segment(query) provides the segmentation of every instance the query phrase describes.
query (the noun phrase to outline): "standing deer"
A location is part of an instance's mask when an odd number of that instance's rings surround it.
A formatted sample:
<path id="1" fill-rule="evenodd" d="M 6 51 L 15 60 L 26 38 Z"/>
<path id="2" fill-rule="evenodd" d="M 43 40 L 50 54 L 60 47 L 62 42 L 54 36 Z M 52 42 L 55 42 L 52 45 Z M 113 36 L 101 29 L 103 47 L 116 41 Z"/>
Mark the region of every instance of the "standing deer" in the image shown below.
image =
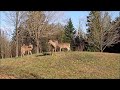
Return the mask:
<path id="1" fill-rule="evenodd" d="M 69 52 L 70 50 L 70 43 L 60 43 L 57 45 L 60 49 L 60 53 L 63 48 L 68 50 Z"/>
<path id="2" fill-rule="evenodd" d="M 50 40 L 49 41 L 48 43 L 52 45 L 54 49 L 55 53 L 58 46 L 60 48 L 60 52 L 63 48 L 66 48 L 69 52 L 70 50 L 70 43 L 58 43 L 58 41 L 54 41 Z"/>
<path id="3" fill-rule="evenodd" d="M 49 40 L 48 44 L 49 44 L 54 48 L 53 51 L 53 52 L 57 52 L 56 51 L 58 43 L 58 41 L 55 41 Z"/>
<path id="4" fill-rule="evenodd" d="M 27 47 L 24 43 L 23 46 L 21 48 L 21 56 L 24 56 L 26 51 L 27 53 L 28 51 L 28 55 L 33 53 L 31 52 L 33 48 L 33 45 L 31 44 L 30 43 Z"/>

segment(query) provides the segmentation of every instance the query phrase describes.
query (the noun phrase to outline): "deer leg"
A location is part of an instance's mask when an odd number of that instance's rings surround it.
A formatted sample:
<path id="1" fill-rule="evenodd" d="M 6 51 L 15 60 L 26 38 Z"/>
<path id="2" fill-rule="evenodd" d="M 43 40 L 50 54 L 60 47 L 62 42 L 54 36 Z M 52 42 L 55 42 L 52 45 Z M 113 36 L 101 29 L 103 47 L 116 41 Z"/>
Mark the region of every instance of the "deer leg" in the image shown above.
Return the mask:
<path id="1" fill-rule="evenodd" d="M 21 58 L 22 56 L 22 51 L 21 53 Z"/>
<path id="2" fill-rule="evenodd" d="M 67 48 L 68 51 L 70 51 L 70 48 Z"/>
<path id="3" fill-rule="evenodd" d="M 52 49 L 52 52 L 54 52 L 54 49 Z"/>
<path id="4" fill-rule="evenodd" d="M 54 48 L 52 48 L 52 52 L 54 52 Z"/>
<path id="5" fill-rule="evenodd" d="M 23 53 L 23 56 L 25 56 L 25 50 Z"/>
<path id="6" fill-rule="evenodd" d="M 29 56 L 29 52 L 28 50 L 28 54 Z"/>
<path id="7" fill-rule="evenodd" d="M 61 53 L 61 49 L 60 47 L 60 51 Z"/>
<path id="8" fill-rule="evenodd" d="M 21 57 L 25 56 L 24 55 L 24 52 L 21 52 Z"/>
<path id="9" fill-rule="evenodd" d="M 21 57 L 25 56 L 24 55 L 24 53 L 22 51 Z"/>
<path id="10" fill-rule="evenodd" d="M 30 52 L 29 50 L 30 54 L 31 56 L 32 54 L 31 50 Z"/>
<path id="11" fill-rule="evenodd" d="M 55 48 L 55 53 L 56 51 L 56 46 Z"/>
<path id="12" fill-rule="evenodd" d="M 23 57 L 25 54 L 26 53 L 23 53 Z"/>

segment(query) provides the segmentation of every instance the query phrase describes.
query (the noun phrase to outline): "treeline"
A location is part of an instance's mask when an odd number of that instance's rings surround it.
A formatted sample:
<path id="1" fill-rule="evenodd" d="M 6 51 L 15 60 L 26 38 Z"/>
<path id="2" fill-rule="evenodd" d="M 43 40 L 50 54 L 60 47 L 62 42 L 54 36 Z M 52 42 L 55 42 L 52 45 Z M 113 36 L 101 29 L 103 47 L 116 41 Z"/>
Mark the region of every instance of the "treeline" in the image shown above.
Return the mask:
<path id="1" fill-rule="evenodd" d="M 21 56 L 20 55 L 20 47 L 24 44 L 28 45 L 29 43 L 33 44 L 33 48 L 34 47 L 32 52 L 37 54 L 46 51 L 48 51 L 49 47 L 48 43 L 47 43 L 49 39 L 57 40 L 60 42 L 67 42 L 71 43 L 71 49 L 74 51 L 78 50 L 81 51 L 85 50 L 86 51 L 99 51 L 103 52 L 106 47 L 109 47 L 119 42 L 120 38 L 120 30 L 119 28 L 120 24 L 120 20 L 118 16 L 114 21 L 111 21 L 111 17 L 109 16 L 108 12 L 95 11 L 91 11 L 88 17 L 86 17 L 87 19 L 87 27 L 88 25 L 87 33 L 84 33 L 80 27 L 80 24 L 78 29 L 75 29 L 72 22 L 71 18 L 67 21 L 65 25 L 56 22 L 59 17 L 60 16 L 61 16 L 60 12 L 50 11 L 13 11 L 11 12 L 5 12 L 5 14 L 7 17 L 8 18 L 6 22 L 8 22 L 12 24 L 15 29 L 12 38 L 12 40 L 7 39 L 5 34 L 1 29 L 0 32 L 0 58 L 15 57 Z"/>
<path id="2" fill-rule="evenodd" d="M 0 58 L 6 58 L 11 57 L 11 44 L 7 37 L 6 33 L 0 29 Z"/>
<path id="3" fill-rule="evenodd" d="M 120 42 L 120 27 L 119 29 L 120 23 L 120 17 L 116 17 L 116 19 L 112 21 L 110 16 L 108 12 L 106 11 L 107 12 L 99 11 L 91 11 L 88 17 L 87 18 L 87 22 L 88 22 L 87 26 L 88 26 L 87 32 L 87 36 L 89 45 L 89 49 L 93 51 L 98 51 L 103 52 L 107 47 L 111 47 L 115 44 L 119 42 Z"/>

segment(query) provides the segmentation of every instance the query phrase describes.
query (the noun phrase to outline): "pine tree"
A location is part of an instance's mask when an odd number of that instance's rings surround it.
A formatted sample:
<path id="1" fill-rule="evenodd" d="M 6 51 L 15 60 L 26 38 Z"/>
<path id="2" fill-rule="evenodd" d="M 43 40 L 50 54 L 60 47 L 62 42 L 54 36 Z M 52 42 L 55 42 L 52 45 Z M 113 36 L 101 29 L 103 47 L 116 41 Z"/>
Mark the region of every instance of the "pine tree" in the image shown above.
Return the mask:
<path id="1" fill-rule="evenodd" d="M 71 18 L 70 18 L 67 24 L 66 26 L 65 24 L 65 29 L 64 42 L 69 42 L 69 44 L 72 40 L 73 36 L 75 32 L 75 31 Z"/>

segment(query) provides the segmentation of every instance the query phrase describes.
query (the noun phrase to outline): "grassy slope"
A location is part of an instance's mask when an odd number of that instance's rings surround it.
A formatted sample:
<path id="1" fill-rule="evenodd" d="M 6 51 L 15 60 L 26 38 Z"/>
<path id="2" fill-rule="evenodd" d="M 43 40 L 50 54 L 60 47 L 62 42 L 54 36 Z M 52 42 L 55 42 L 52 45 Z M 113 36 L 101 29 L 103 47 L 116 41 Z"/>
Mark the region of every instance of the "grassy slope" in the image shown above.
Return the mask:
<path id="1" fill-rule="evenodd" d="M 46 78 L 51 79 L 51 78 L 69 79 L 67 78 L 73 79 L 80 78 L 84 79 L 87 78 L 87 79 L 91 78 L 98 79 L 100 78 L 105 79 L 109 79 L 120 78 L 120 54 L 107 53 L 87 52 L 79 52 L 75 51 L 77 52 L 65 52 L 57 53 L 51 56 L 50 55 L 44 56 L 40 56 L 36 57 L 36 55 L 28 56 L 26 56 L 22 58 L 18 57 L 20 58 L 7 59 L 1 60 L 0 65 L 0 74 L 14 75 L 15 77 L 20 78 L 37 78 L 41 79 L 42 78 Z"/>

